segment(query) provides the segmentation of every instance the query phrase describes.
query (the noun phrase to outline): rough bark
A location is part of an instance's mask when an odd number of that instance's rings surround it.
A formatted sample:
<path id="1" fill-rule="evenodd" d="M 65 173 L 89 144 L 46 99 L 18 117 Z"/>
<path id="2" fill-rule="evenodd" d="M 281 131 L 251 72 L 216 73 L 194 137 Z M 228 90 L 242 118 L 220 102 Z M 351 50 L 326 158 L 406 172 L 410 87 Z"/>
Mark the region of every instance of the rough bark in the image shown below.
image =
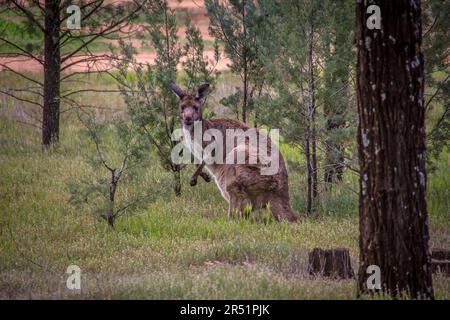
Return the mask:
<path id="1" fill-rule="evenodd" d="M 43 110 L 42 133 L 42 143 L 45 148 L 53 143 L 58 141 L 59 137 L 60 100 L 59 102 L 60 90 L 60 66 L 61 62 L 59 37 L 60 29 L 59 15 L 60 9 L 60 5 L 59 1 L 53 0 L 45 0 L 45 23 L 44 46 L 44 53 L 45 57 L 44 64 L 44 87 Z"/>
<path id="2" fill-rule="evenodd" d="M 357 86 L 359 119 L 358 136 L 360 167 L 360 195 L 359 199 L 360 231 L 360 245 L 359 294 L 369 292 L 366 285 L 368 265 L 378 265 L 381 271 L 381 285 L 383 291 L 395 297 L 405 293 L 413 298 L 434 298 L 431 271 L 431 260 L 429 246 L 428 216 L 426 202 L 424 77 L 424 59 L 423 55 L 420 1 L 398 0 L 380 0 L 369 3 L 380 6 L 382 21 L 381 30 L 366 28 L 366 22 L 371 14 L 367 14 L 366 2 L 359 1 L 356 6 L 356 41 L 358 50 L 357 69 Z"/>

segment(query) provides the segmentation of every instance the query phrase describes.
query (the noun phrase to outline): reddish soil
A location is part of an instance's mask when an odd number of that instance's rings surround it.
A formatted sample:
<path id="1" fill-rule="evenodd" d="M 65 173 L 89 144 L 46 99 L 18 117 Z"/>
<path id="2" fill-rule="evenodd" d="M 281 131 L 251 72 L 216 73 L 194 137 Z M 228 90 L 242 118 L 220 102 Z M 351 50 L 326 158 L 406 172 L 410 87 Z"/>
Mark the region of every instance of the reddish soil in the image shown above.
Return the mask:
<path id="1" fill-rule="evenodd" d="M 169 0 L 169 6 L 180 13 L 185 16 L 189 16 L 193 24 L 198 27 L 204 40 L 214 40 L 208 33 L 209 21 L 204 4 L 204 0 L 185 0 L 180 3 L 176 0 Z M 35 73 L 43 73 L 43 66 L 34 60 L 25 58 L 10 58 L 0 57 L 0 63 L 6 65 L 10 68 L 17 71 L 27 71 Z M 110 67 L 110 65 L 106 60 L 95 63 L 95 66 L 84 63 L 78 63 L 68 68 L 67 71 L 74 72 L 83 72 L 91 68 L 91 70 L 104 70 Z M 143 63 L 153 63 L 156 55 L 152 53 L 139 52 L 136 57 L 137 61 Z M 229 61 L 222 53 L 222 58 L 219 62 L 216 67 L 217 70 L 224 70 L 228 68 Z M 209 47 L 205 51 L 205 56 L 210 60 L 212 60 L 214 53 Z M 181 42 L 183 41 L 185 36 L 185 28 L 181 27 L 178 33 Z M 141 41 L 136 39 L 132 39 L 133 45 L 139 49 L 141 46 Z M 75 60 L 71 60 L 66 63 L 71 63 Z M 4 69 L 4 68 L 0 66 L 0 71 Z M 123 2 L 128 0 L 119 0 Z M 76 59 L 79 60 L 80 56 Z M 98 53 L 100 56 L 102 53 Z"/>

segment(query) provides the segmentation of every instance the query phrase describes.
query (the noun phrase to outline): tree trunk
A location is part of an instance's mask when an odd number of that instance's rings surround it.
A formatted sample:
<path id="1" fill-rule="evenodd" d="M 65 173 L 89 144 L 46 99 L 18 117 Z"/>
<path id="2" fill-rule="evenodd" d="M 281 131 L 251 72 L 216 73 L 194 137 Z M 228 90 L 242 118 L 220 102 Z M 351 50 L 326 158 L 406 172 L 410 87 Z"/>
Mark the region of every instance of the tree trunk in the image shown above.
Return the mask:
<path id="1" fill-rule="evenodd" d="M 247 62 L 244 62 L 245 66 L 244 67 L 244 80 L 243 87 L 244 85 L 243 92 L 243 97 L 242 116 L 242 122 L 246 123 L 247 121 L 247 116 L 248 92 L 248 81 Z"/>
<path id="2" fill-rule="evenodd" d="M 59 99 L 60 91 L 60 57 L 59 38 L 60 28 L 59 15 L 60 5 L 58 0 L 45 0 L 45 21 L 44 52 L 45 57 L 44 66 L 44 86 L 42 136 L 42 142 L 43 146 L 48 147 L 53 143 L 58 141 L 59 137 L 60 103 Z"/>
<path id="3" fill-rule="evenodd" d="M 381 8 L 381 30 L 371 30 L 365 25 L 371 14 L 366 13 L 366 2 L 361 1 L 356 4 L 356 41 L 358 49 L 357 74 L 358 107 L 359 117 L 358 137 L 360 166 L 360 202 L 359 206 L 360 224 L 360 264 L 358 286 L 360 294 L 370 292 L 366 284 L 368 276 L 367 269 L 370 265 L 377 265 L 381 272 L 381 290 L 395 297 L 405 293 L 414 298 L 434 298 L 431 274 L 431 260 L 429 246 L 428 218 L 426 200 L 424 74 L 420 1 L 400 0 L 372 1 Z"/>
<path id="4" fill-rule="evenodd" d="M 343 143 L 333 135 L 345 126 L 345 110 L 348 108 L 349 102 L 347 98 L 347 90 L 345 86 L 348 81 L 350 69 L 347 63 L 342 63 L 350 50 L 349 46 L 345 44 L 347 35 L 343 29 L 336 25 L 336 36 L 329 46 L 327 53 L 329 61 L 325 61 L 326 67 L 324 71 L 325 75 L 325 88 L 326 92 L 324 102 L 324 111 L 327 122 L 326 127 L 325 154 L 324 181 L 327 187 L 331 188 L 332 184 L 337 181 L 342 181 L 344 166 L 344 160 L 343 156 L 344 150 Z"/>
<path id="5" fill-rule="evenodd" d="M 181 168 L 177 165 L 175 165 L 175 170 L 173 171 L 174 185 L 174 192 L 176 196 L 180 196 L 181 194 Z"/>
<path id="6" fill-rule="evenodd" d="M 312 182 L 312 195 L 315 200 L 318 195 L 318 185 L 317 187 L 318 179 L 317 159 L 316 136 L 315 113 L 315 82 L 313 60 L 313 27 L 311 23 L 311 29 L 309 42 L 308 57 L 309 78 L 308 87 L 310 103 L 308 113 L 308 117 L 310 134 L 308 135 L 311 143 L 311 160 Z"/>
<path id="7" fill-rule="evenodd" d="M 106 216 L 107 217 L 104 217 L 108 224 L 111 228 L 114 228 L 115 216 L 114 212 L 115 210 L 115 195 L 117 187 L 118 180 L 115 173 L 115 170 L 111 170 L 111 180 L 110 184 L 109 201 Z"/>
<path id="8" fill-rule="evenodd" d="M 344 147 L 342 146 L 338 146 L 338 150 L 339 154 L 338 162 L 336 165 L 336 177 L 337 181 L 342 182 L 343 178 L 344 171 L 345 165 L 344 161 L 345 161 L 343 156 L 344 152 Z"/>
<path id="9" fill-rule="evenodd" d="M 352 267 L 350 258 L 349 249 L 344 248 L 332 249 L 326 249 L 314 248 L 309 254 L 308 270 L 310 275 L 328 277 L 344 279 L 354 278 L 354 272 Z"/>
<path id="10" fill-rule="evenodd" d="M 333 150 L 332 143 L 331 139 L 326 139 L 325 148 L 325 160 L 324 175 L 324 179 L 325 187 L 330 190 L 333 183 L 333 179 L 335 171 L 335 167 L 333 154 Z"/>
<path id="11" fill-rule="evenodd" d="M 316 141 L 317 137 L 316 132 L 315 117 L 313 114 L 312 121 L 312 133 L 311 137 L 312 151 L 312 174 L 313 182 L 312 180 L 313 197 L 315 200 L 318 196 L 318 176 L 317 155 L 317 146 L 316 148 L 317 143 Z"/>
<path id="12" fill-rule="evenodd" d="M 107 219 L 107 222 L 109 226 L 109 227 L 114 228 L 115 217 L 113 213 L 114 212 L 109 212 L 106 221 Z"/>
<path id="13" fill-rule="evenodd" d="M 243 99 L 242 116 L 242 120 L 245 124 L 247 121 L 248 97 L 248 61 L 247 56 L 248 52 L 246 44 L 244 42 L 243 48 L 243 52 L 242 52 L 244 68 L 243 73 L 243 86 L 244 84 L 243 93 Z M 247 25 L 246 16 L 246 1 L 244 0 L 242 3 L 242 18 L 243 32 L 244 38 L 246 41 L 247 37 L 247 30 L 246 23 Z"/>
<path id="14" fill-rule="evenodd" d="M 306 160 L 307 174 L 307 215 L 311 215 L 312 213 L 312 169 L 311 165 L 310 144 L 310 129 L 308 124 L 307 126 L 307 130 L 304 141 L 305 156 Z"/>
<path id="15" fill-rule="evenodd" d="M 339 97 L 334 97 L 332 101 L 326 99 L 324 107 L 325 116 L 327 117 L 325 148 L 324 182 L 328 188 L 331 188 L 334 183 L 343 179 L 344 162 L 344 148 L 333 136 L 337 130 L 341 129 L 345 124 L 343 111 L 346 106 L 344 103 L 343 98 Z M 333 94 L 337 91 L 338 83 L 341 84 L 347 80 L 333 75 L 331 81 L 327 81 L 327 90 Z"/>

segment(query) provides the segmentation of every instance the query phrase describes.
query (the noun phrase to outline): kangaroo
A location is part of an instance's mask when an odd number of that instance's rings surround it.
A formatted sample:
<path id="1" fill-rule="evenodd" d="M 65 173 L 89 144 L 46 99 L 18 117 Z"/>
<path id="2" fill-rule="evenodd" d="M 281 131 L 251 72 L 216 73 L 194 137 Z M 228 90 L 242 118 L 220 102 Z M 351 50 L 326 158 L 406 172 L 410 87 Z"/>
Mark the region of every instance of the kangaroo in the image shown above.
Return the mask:
<path id="1" fill-rule="evenodd" d="M 279 153 L 279 160 L 278 171 L 271 175 L 262 175 L 260 169 L 265 166 L 260 162 L 253 164 L 236 164 L 238 163 L 228 164 L 226 162 L 207 164 L 202 159 L 190 181 L 190 186 L 195 186 L 197 182 L 197 177 L 200 176 L 207 182 L 211 181 L 209 175 L 203 171 L 204 167 L 213 177 L 215 182 L 223 197 L 229 204 L 227 215 L 230 219 L 234 210 L 241 216 L 244 208 L 248 205 L 259 213 L 270 204 L 270 209 L 276 221 L 285 220 L 296 223 L 297 219 L 291 208 L 289 201 L 288 176 L 282 155 L 275 146 L 269 143 L 268 151 Z M 202 120 L 202 109 L 209 91 L 209 84 L 204 84 L 199 87 L 195 94 L 189 94 L 174 83 L 170 83 L 169 87 L 180 99 L 179 112 L 183 135 L 183 143 L 190 149 L 194 156 L 198 158 L 193 149 L 194 126 L 201 126 L 203 134 L 209 129 L 215 129 L 221 132 L 225 138 L 227 129 L 240 129 L 244 131 L 250 129 L 246 124 L 236 120 L 226 119 L 220 119 Z M 246 142 L 234 146 L 230 152 L 244 152 L 246 161 L 258 151 Z M 206 142 L 202 141 L 196 141 L 204 150 L 210 142 Z M 256 129 L 261 140 L 262 134 Z M 223 153 L 224 159 L 230 154 Z M 264 136 L 269 142 L 269 138 Z"/>

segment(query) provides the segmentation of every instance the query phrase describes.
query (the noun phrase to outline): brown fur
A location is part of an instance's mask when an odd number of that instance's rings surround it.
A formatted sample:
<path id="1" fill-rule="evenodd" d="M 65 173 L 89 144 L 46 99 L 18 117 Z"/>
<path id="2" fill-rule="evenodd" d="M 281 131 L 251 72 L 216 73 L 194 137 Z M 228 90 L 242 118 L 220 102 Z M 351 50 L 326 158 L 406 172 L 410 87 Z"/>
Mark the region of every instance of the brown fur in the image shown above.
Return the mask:
<path id="1" fill-rule="evenodd" d="M 207 169 L 214 177 L 218 186 L 221 191 L 223 196 L 229 202 L 228 217 L 231 217 L 233 211 L 235 211 L 241 216 L 246 205 L 251 205 L 253 209 L 260 213 L 269 204 L 272 213 L 277 221 L 284 220 L 295 222 L 297 219 L 290 206 L 289 199 L 288 176 L 281 152 L 279 155 L 279 168 L 277 173 L 273 175 L 261 175 L 260 170 L 264 165 L 259 162 L 255 164 L 218 164 L 206 165 Z M 220 130 L 225 138 L 227 129 L 241 129 L 245 131 L 250 128 L 247 125 L 237 120 L 227 119 L 202 120 L 202 101 L 205 97 L 208 87 L 204 85 L 200 87 L 196 96 L 186 94 L 178 87 L 173 85 L 172 90 L 180 96 L 180 116 L 183 126 L 189 129 L 192 138 L 194 135 L 193 130 L 193 126 L 189 120 L 196 121 L 202 121 L 203 132 L 212 128 Z M 239 149 L 245 152 L 247 161 L 250 153 L 258 151 L 246 144 L 235 146 L 232 152 Z M 197 176 L 200 175 L 204 178 L 201 171 L 204 165 L 203 163 L 191 179 L 191 185 L 195 185 Z M 202 142 L 203 148 L 207 146 L 208 142 Z M 269 143 L 268 152 L 272 152 Z M 272 151 L 279 152 L 278 149 Z"/>

